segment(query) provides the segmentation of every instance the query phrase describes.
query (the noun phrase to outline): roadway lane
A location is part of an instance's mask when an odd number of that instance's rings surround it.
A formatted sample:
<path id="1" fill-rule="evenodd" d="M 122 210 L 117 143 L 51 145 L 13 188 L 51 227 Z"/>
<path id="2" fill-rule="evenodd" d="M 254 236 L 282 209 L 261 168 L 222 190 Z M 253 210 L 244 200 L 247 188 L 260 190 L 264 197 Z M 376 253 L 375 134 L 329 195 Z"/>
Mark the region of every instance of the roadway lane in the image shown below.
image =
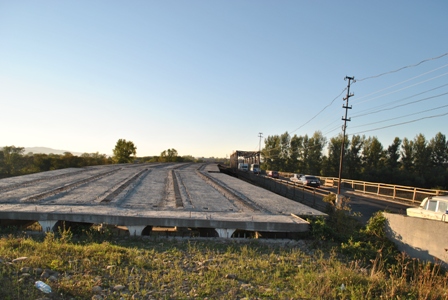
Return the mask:
<path id="1" fill-rule="evenodd" d="M 378 198 L 369 197 L 361 193 L 349 192 L 345 192 L 346 196 L 350 197 L 350 205 L 353 212 L 357 212 L 361 213 L 360 221 L 366 224 L 369 219 L 378 211 L 385 211 L 393 213 L 405 215 L 406 213 L 406 208 L 413 206 L 407 204 L 395 202 L 388 200 Z"/>
<path id="2" fill-rule="evenodd" d="M 353 212 L 361 213 L 359 219 L 364 225 L 377 211 L 387 211 L 387 212 L 405 215 L 406 213 L 406 208 L 415 206 L 406 204 L 405 202 L 400 202 L 377 197 L 374 196 L 348 190 L 341 190 L 342 194 L 350 198 L 350 202 L 349 204 Z M 333 188 L 322 186 L 316 190 L 318 190 L 323 193 L 337 193 L 337 189 L 333 187 Z M 290 181 L 290 178 L 282 178 L 283 180 Z"/>

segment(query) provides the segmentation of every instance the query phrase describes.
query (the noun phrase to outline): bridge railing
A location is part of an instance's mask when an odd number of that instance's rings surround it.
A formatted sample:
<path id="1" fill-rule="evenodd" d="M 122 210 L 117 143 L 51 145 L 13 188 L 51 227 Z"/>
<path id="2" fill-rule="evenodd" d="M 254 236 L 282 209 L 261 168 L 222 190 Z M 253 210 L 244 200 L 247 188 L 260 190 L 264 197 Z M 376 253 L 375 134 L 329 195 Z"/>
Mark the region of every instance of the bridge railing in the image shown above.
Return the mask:
<path id="1" fill-rule="evenodd" d="M 406 186 L 388 184 L 353 180 L 345 179 L 341 179 L 342 188 L 349 188 L 355 191 L 367 194 L 389 198 L 395 200 L 407 201 L 413 205 L 419 205 L 423 199 L 430 196 L 434 196 L 448 194 L 448 191 L 444 190 L 428 189 Z M 330 177 L 319 177 L 324 186 L 338 187 L 338 178 Z"/>

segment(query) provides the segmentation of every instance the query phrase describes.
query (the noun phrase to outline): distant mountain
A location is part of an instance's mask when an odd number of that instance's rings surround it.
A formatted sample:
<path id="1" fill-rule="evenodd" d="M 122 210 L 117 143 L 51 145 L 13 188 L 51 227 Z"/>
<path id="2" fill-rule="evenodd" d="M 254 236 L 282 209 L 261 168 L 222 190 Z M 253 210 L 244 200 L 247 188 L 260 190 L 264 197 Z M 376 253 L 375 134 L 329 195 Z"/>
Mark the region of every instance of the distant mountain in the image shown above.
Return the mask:
<path id="1" fill-rule="evenodd" d="M 69 152 L 74 155 L 77 156 L 79 156 L 83 154 L 79 152 L 74 152 L 67 150 L 60 150 L 44 147 L 25 147 L 25 154 L 31 152 L 34 154 L 57 154 L 61 155 L 65 153 L 63 152 Z"/>

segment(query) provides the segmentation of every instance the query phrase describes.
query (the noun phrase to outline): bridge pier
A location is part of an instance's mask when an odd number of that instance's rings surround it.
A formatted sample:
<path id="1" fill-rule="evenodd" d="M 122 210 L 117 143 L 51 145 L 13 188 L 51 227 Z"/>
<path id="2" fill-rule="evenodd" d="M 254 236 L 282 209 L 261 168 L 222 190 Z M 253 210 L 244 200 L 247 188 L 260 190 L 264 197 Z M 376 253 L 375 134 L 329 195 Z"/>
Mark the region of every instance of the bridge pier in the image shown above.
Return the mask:
<path id="1" fill-rule="evenodd" d="M 232 235 L 236 230 L 236 229 L 217 228 L 214 230 L 216 230 L 220 238 L 230 238 Z"/>
<path id="2" fill-rule="evenodd" d="M 146 226 L 147 225 L 142 226 L 142 225 L 137 226 L 129 225 L 131 226 L 126 226 L 128 229 L 131 236 L 142 236 L 142 232 Z"/>
<path id="3" fill-rule="evenodd" d="M 41 220 L 37 222 L 41 225 L 41 226 L 44 232 L 53 232 L 55 226 L 58 221 L 52 220 Z"/>

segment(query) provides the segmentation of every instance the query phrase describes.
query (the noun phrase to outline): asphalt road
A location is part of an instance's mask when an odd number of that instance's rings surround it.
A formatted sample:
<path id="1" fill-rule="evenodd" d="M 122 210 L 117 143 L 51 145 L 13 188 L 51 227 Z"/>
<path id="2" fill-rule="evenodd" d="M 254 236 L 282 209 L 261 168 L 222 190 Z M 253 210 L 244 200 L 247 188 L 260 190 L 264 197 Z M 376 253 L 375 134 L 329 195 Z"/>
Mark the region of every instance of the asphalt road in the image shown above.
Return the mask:
<path id="1" fill-rule="evenodd" d="M 341 193 L 351 198 L 349 204 L 353 212 L 361 213 L 359 219 L 364 225 L 377 211 L 387 211 L 387 212 L 405 215 L 407 207 L 415 207 L 402 202 L 394 201 L 383 198 L 376 197 L 372 195 L 367 195 L 363 194 L 363 193 L 345 190 L 342 190 Z M 337 188 L 332 188 L 321 186 L 320 189 L 323 193 L 328 192 L 337 193 Z M 280 179 L 287 181 L 291 178 L 280 177 Z"/>
<path id="2" fill-rule="evenodd" d="M 367 223 L 371 216 L 372 216 L 378 211 L 387 211 L 393 213 L 406 215 L 406 208 L 411 207 L 412 206 L 388 200 L 366 196 L 361 193 L 349 192 L 345 192 L 350 198 L 350 205 L 353 212 L 357 212 L 361 213 L 360 219 L 363 223 Z"/>

